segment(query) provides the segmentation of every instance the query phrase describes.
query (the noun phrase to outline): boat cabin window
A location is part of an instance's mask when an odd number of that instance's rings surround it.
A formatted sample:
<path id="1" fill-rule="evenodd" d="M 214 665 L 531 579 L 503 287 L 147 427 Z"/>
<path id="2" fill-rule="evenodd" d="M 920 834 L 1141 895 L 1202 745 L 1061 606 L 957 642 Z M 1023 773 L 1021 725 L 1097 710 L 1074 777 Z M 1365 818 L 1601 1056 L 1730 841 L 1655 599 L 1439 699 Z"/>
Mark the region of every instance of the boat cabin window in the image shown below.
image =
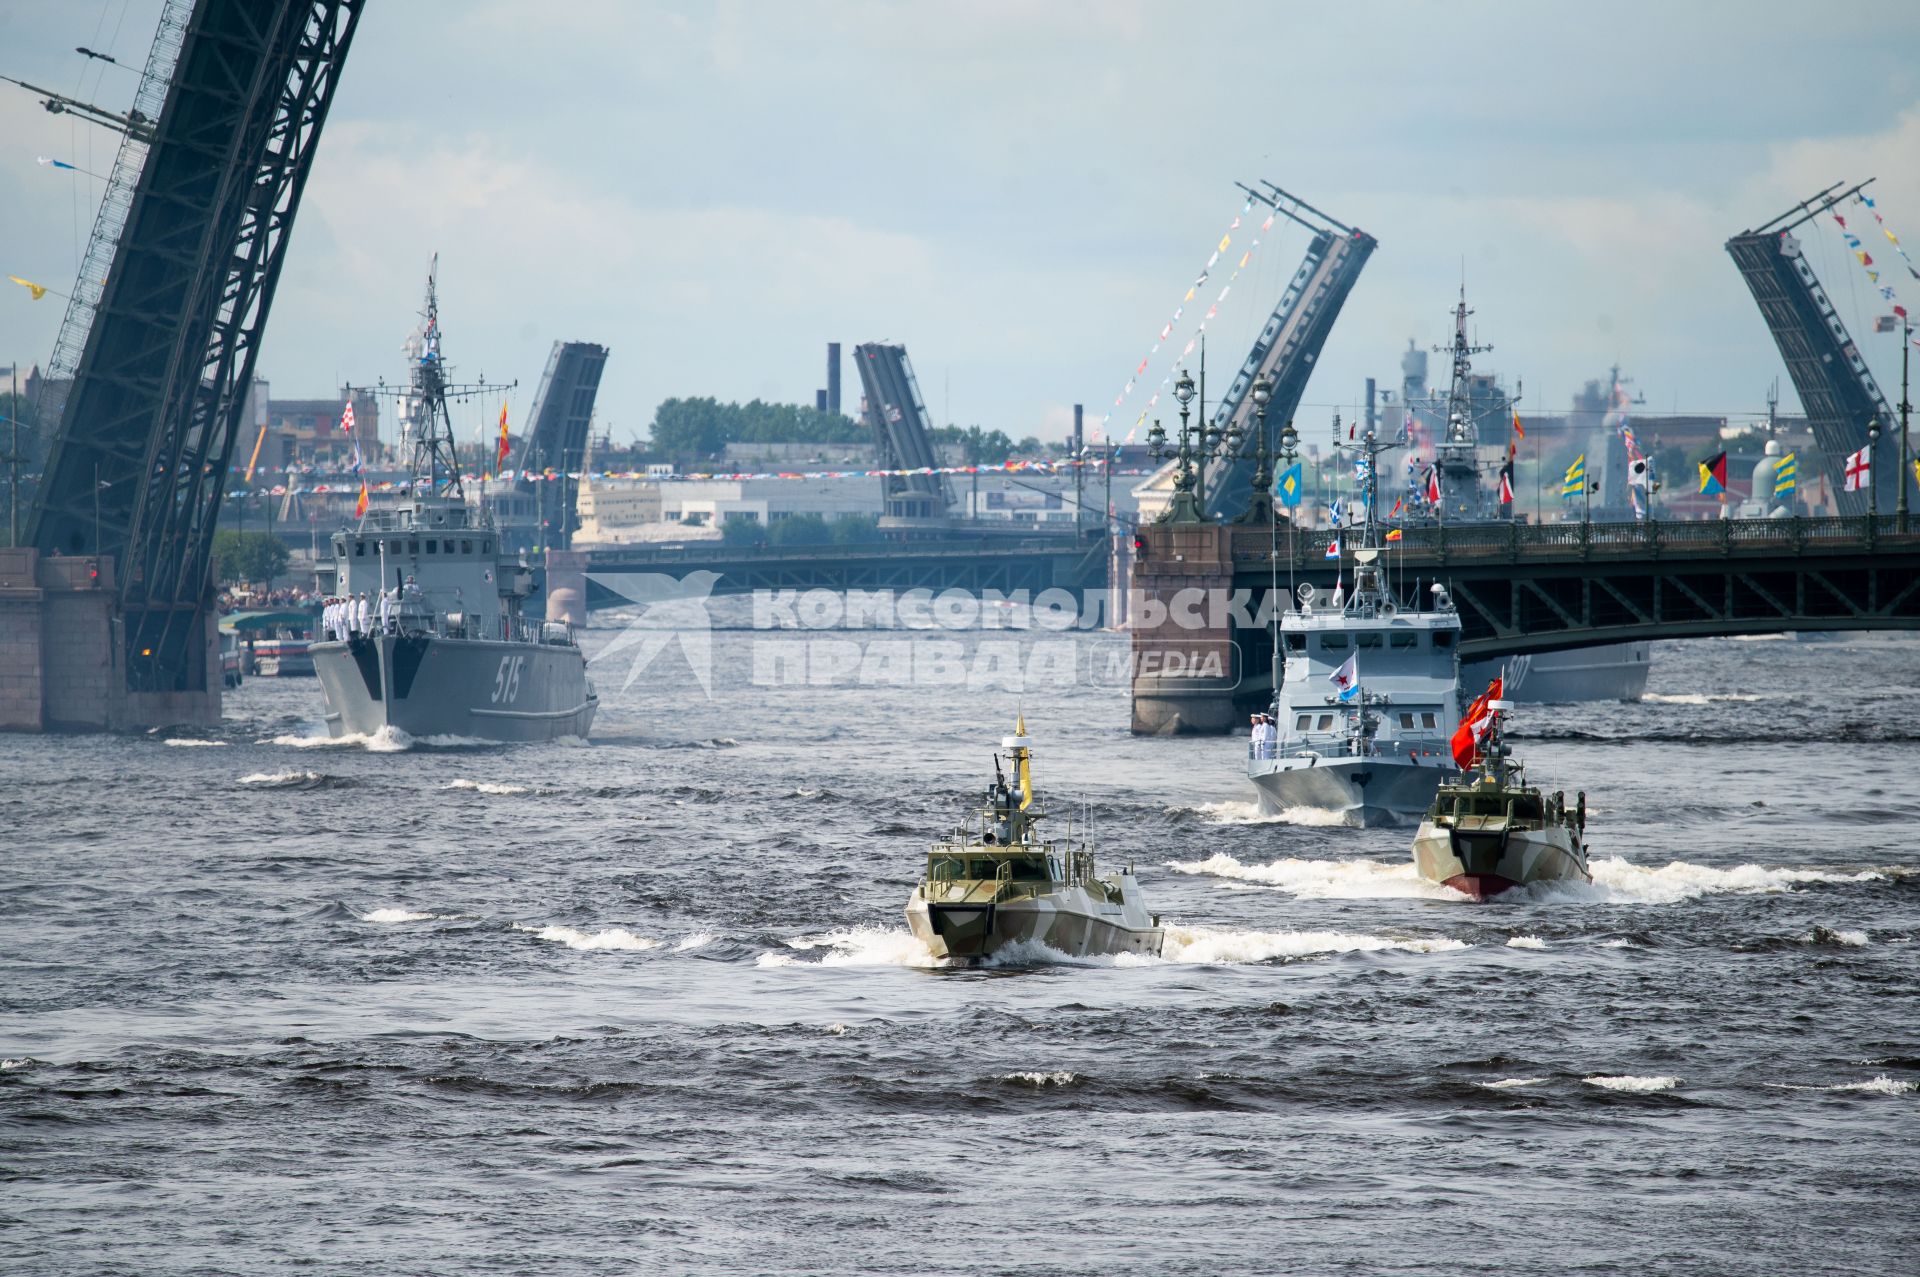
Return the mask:
<path id="1" fill-rule="evenodd" d="M 1422 726 L 1426 728 L 1432 729 L 1437 727 L 1436 715 L 1431 712 L 1426 712 L 1421 714 Z"/>
<path id="2" fill-rule="evenodd" d="M 438 542 L 433 539 L 428 539 L 425 544 L 426 552 L 430 554 L 438 552 Z"/>
<path id="3" fill-rule="evenodd" d="M 945 856 L 935 857 L 929 856 L 928 877 L 931 881 L 948 881 L 964 878 L 966 874 L 966 863 L 963 859 Z"/>
<path id="4" fill-rule="evenodd" d="M 1382 644 L 1382 635 L 1377 632 L 1360 632 L 1355 635 L 1355 647 L 1360 648 L 1379 648 Z"/>
<path id="5" fill-rule="evenodd" d="M 354 545 L 354 557 L 364 557 L 366 547 L 364 542 L 356 541 Z"/>
<path id="6" fill-rule="evenodd" d="M 460 543 L 462 554 L 471 554 L 473 551 L 473 544 L 471 540 L 463 539 Z"/>
<path id="7" fill-rule="evenodd" d="M 1454 637 L 1454 632 L 1449 630 L 1435 630 L 1432 635 L 1433 645 L 1436 649 L 1446 649 L 1453 647 Z"/>
<path id="8" fill-rule="evenodd" d="M 1334 717 L 1330 714 L 1321 714 L 1318 719 L 1317 730 L 1322 731 L 1327 731 L 1331 729 Z"/>
<path id="9" fill-rule="evenodd" d="M 417 556 L 420 552 L 420 546 L 418 540 L 409 540 L 408 545 L 408 554 Z"/>
<path id="10" fill-rule="evenodd" d="M 1312 721 L 1312 714 L 1299 714 L 1294 728 L 1298 731 L 1306 731 L 1310 729 Z"/>
<path id="11" fill-rule="evenodd" d="M 1411 729 L 1414 725 L 1414 715 L 1409 712 L 1403 712 L 1398 715 L 1400 726 L 1405 729 Z"/>
<path id="12" fill-rule="evenodd" d="M 1322 651 L 1345 650 L 1348 646 L 1348 636 L 1344 634 L 1327 634 L 1321 636 L 1320 647 Z"/>
<path id="13" fill-rule="evenodd" d="M 1285 633 L 1284 638 L 1287 651 L 1294 653 L 1304 653 L 1306 646 L 1306 635 L 1299 633 Z"/>
<path id="14" fill-rule="evenodd" d="M 1390 634 L 1390 646 L 1395 649 L 1413 649 L 1417 647 L 1418 641 L 1418 634 L 1413 631 L 1395 631 Z"/>

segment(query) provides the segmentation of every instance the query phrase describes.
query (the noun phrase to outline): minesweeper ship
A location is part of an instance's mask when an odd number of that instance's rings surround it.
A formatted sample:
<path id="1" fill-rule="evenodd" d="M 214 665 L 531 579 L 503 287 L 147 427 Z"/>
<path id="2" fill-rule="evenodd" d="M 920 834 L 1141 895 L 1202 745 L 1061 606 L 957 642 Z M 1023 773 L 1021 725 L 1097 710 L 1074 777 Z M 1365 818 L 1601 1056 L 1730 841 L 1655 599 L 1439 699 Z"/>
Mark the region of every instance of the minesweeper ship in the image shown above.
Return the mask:
<path id="1" fill-rule="evenodd" d="M 1500 734 L 1501 717 L 1513 704 L 1496 696 L 1484 697 L 1469 709 L 1465 726 L 1468 772 L 1455 782 L 1442 784 L 1413 841 L 1413 857 L 1419 876 L 1481 901 L 1515 887 L 1539 882 L 1592 881 L 1585 842 L 1586 808 L 1584 791 L 1569 808 L 1561 791 L 1548 795 L 1525 783 L 1524 769 Z"/>
<path id="2" fill-rule="evenodd" d="M 505 741 L 540 741 L 588 735 L 598 702 L 570 626 L 527 617 L 522 611 L 534 588 L 534 570 L 521 556 L 505 554 L 489 511 L 469 507 L 462 485 L 447 404 L 450 387 L 442 358 L 434 278 L 429 274 L 424 328 L 411 369 L 409 400 L 411 491 L 399 504 L 364 509 L 357 523 L 331 537 L 332 564 L 322 563 L 322 592 L 345 599 L 338 630 L 308 648 L 325 696 L 325 723 L 331 736 L 371 735 L 391 727 L 414 737 L 453 736 Z"/>
<path id="3" fill-rule="evenodd" d="M 1160 919 L 1148 910 L 1132 867 L 1098 878 L 1091 839 L 1075 846 L 1070 821 L 1064 841 L 1041 838 L 1035 827 L 1046 815 L 1033 794 L 1030 744 L 1022 714 L 1012 736 L 1002 739 L 1018 790 L 1008 784 L 995 754 L 995 777 L 974 820 L 930 848 L 924 875 L 905 908 L 908 926 L 936 957 L 962 965 L 976 964 L 1011 946 L 1029 942 L 1070 957 L 1127 954 L 1158 956 L 1164 940 Z"/>
<path id="4" fill-rule="evenodd" d="M 1414 823 L 1427 808 L 1442 780 L 1455 773 L 1449 744 L 1457 722 L 1460 619 L 1444 586 L 1432 585 L 1430 609 L 1402 607 L 1389 589 L 1373 512 L 1377 501 L 1369 498 L 1355 550 L 1353 593 L 1337 588 L 1325 604 L 1310 584 L 1298 588 L 1298 605 L 1277 618 L 1275 664 L 1282 672 L 1274 702 L 1274 734 L 1250 742 L 1247 769 L 1264 813 L 1274 815 L 1301 808 L 1337 813 L 1350 825 L 1364 828 Z M 1372 463 L 1383 449 L 1369 432 L 1363 445 Z"/>

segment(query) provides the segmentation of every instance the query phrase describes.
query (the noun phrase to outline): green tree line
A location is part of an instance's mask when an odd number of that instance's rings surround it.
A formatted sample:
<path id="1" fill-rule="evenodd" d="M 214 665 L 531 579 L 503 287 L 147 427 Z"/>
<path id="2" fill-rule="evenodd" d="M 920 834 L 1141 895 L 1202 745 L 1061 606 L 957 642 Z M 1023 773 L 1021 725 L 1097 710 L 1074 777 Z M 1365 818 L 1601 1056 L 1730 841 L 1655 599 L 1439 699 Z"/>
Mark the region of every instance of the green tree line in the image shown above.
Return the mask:
<path id="1" fill-rule="evenodd" d="M 863 425 L 841 414 L 825 413 L 804 405 L 769 403 L 757 399 L 745 404 L 725 403 L 708 397 L 667 399 L 657 409 L 650 433 L 654 452 L 669 455 L 713 456 L 720 454 L 728 443 L 799 443 L 844 444 L 865 442 L 871 436 Z"/>

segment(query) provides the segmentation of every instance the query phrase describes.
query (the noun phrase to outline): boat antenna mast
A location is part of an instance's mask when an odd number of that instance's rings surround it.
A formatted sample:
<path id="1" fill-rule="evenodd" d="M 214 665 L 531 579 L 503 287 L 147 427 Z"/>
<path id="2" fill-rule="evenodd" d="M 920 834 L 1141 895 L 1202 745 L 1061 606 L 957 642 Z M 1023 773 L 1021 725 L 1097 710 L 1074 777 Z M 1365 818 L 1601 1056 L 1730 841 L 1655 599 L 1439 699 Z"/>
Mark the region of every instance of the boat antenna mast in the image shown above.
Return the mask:
<path id="1" fill-rule="evenodd" d="M 402 449 L 410 449 L 406 467 L 415 495 L 465 500 L 464 486 L 448 403 L 465 402 L 490 392 L 516 389 L 518 381 L 490 385 L 482 375 L 476 383 L 451 383 L 441 347 L 442 335 L 438 315 L 437 292 L 438 253 L 433 254 L 428 275 L 421 327 L 406 345 L 411 364 L 408 387 L 390 387 L 382 377 L 374 387 L 346 387 L 347 395 L 370 394 L 396 399 L 402 406 Z"/>
<path id="2" fill-rule="evenodd" d="M 1475 313 L 1466 305 L 1463 280 L 1454 313 L 1455 331 L 1450 347 L 1433 346 L 1435 353 L 1450 353 L 1452 364 L 1450 385 L 1446 403 L 1444 431 L 1436 446 L 1436 460 L 1441 488 L 1441 499 L 1436 508 L 1435 516 L 1443 521 L 1451 480 L 1457 481 L 1465 475 L 1473 496 L 1473 514 L 1480 513 L 1481 500 L 1477 451 L 1479 436 L 1469 389 L 1473 355 L 1493 350 L 1493 345 L 1472 343 L 1467 334 L 1467 318 Z"/>

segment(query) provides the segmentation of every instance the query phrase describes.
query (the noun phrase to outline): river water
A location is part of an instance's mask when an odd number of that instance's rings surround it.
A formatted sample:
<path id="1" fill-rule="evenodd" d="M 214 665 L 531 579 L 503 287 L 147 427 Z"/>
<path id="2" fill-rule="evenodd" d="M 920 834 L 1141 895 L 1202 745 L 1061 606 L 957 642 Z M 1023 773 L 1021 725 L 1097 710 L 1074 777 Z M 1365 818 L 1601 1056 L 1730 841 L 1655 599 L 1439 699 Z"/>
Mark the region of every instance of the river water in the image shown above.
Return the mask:
<path id="1" fill-rule="evenodd" d="M 1238 740 L 1132 739 L 1122 689 L 1054 679 L 1041 686 L 755 685 L 752 648 L 777 639 L 736 629 L 714 636 L 710 698 L 672 650 L 623 688 L 622 653 L 595 666 L 606 704 L 591 746 L 323 741 L 312 681 L 250 680 L 217 732 L 1 739 L 0 1269 L 25 1273 L 763 1273 L 1912 1273 L 1920 1232 L 1920 856 L 1920 641 L 1887 635 L 1826 642 L 1704 640 L 1656 647 L 1650 697 L 1640 704 L 1522 709 L 1515 742 L 1539 781 L 1589 794 L 1596 882 L 1474 906 L 1412 877 L 1406 833 L 1257 818 Z M 924 851 L 982 784 L 1019 703 L 1027 714 L 1041 792 L 1092 820 L 1106 859 L 1132 859 L 1171 933 L 1165 958 L 933 970 L 900 918 Z M 1075 636 L 1095 658 L 1121 639 Z"/>

